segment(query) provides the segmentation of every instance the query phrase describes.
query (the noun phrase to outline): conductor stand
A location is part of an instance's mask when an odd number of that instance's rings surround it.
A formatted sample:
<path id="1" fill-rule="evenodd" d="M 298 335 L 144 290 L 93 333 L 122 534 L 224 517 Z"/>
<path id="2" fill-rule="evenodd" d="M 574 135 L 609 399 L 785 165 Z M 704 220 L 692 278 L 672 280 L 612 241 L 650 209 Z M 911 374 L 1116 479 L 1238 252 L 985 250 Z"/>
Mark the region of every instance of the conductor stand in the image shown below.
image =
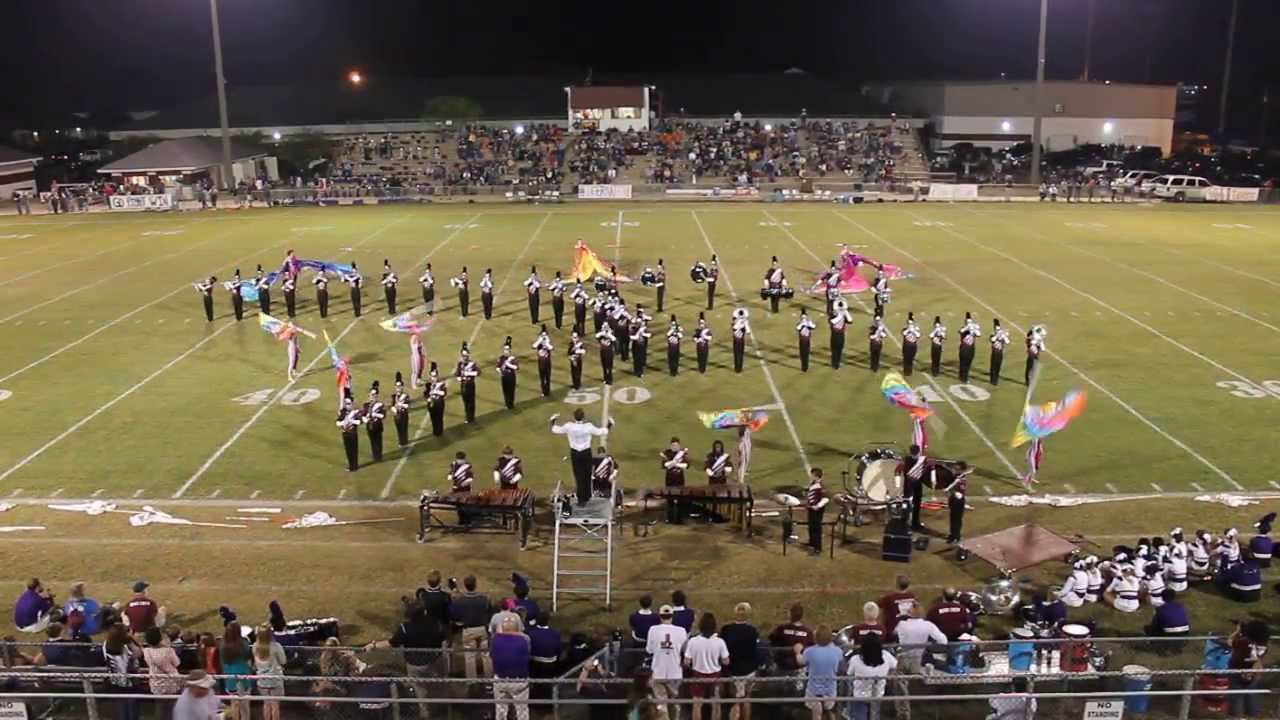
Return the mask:
<path id="1" fill-rule="evenodd" d="M 806 549 L 810 547 L 807 542 L 803 543 L 793 539 L 797 525 L 804 527 L 807 533 L 809 524 L 806 519 L 798 522 L 795 518 L 795 511 L 799 508 L 788 505 L 787 514 L 783 519 L 782 536 L 782 554 L 786 557 L 788 545 L 795 544 L 803 545 Z M 837 536 L 836 530 L 837 526 L 841 526 L 841 545 L 849 543 L 843 529 L 844 522 L 842 513 L 835 520 L 824 520 L 822 524 L 823 528 L 822 532 L 826 535 L 826 549 L 829 559 L 834 559 L 834 554 Z"/>
<path id="2" fill-rule="evenodd" d="M 553 497 L 553 509 L 555 520 L 552 611 L 557 612 L 560 595 L 576 595 L 590 597 L 603 597 L 606 609 L 611 609 L 611 595 L 613 552 L 617 507 L 614 502 L 617 493 L 616 480 L 611 485 L 608 497 L 593 496 L 585 505 L 575 505 L 570 494 L 566 494 L 560 480 Z"/>

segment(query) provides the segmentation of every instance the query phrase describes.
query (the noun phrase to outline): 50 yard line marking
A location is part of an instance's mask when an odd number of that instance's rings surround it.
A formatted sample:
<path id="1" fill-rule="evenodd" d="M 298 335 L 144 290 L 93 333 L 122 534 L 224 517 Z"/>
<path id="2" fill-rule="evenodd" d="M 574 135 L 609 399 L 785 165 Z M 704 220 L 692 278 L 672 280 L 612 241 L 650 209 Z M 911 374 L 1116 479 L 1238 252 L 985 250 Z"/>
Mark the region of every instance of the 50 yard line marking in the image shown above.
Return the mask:
<path id="1" fill-rule="evenodd" d="M 385 499 L 389 496 L 399 476 L 413 452 L 413 448 L 424 436 L 425 429 L 430 419 L 429 414 L 424 414 L 410 443 L 404 450 L 382 490 L 379 497 Z M 546 212 L 526 243 L 512 262 L 499 285 L 494 288 L 494 303 L 505 288 L 519 264 L 551 216 L 551 212 Z M 485 322 L 483 314 L 481 314 L 467 342 L 468 349 L 472 346 Z M 457 230 L 447 238 L 445 243 L 464 229 L 472 220 L 468 220 Z M 427 258 L 423 258 L 418 264 L 425 262 Z"/>
<path id="2" fill-rule="evenodd" d="M 617 218 L 617 230 L 615 234 L 615 243 L 614 264 L 615 268 L 620 261 L 621 247 L 621 239 L 623 227 L 623 211 L 619 210 Z M 607 427 L 609 420 L 609 407 L 611 395 L 611 384 L 603 384 L 602 401 L 602 426 Z"/>
<path id="3" fill-rule="evenodd" d="M 795 425 L 788 411 L 782 396 L 756 340 L 753 333 L 751 339 L 752 350 L 766 379 L 767 384 L 782 415 L 784 421 L 792 440 L 795 445 L 807 475 L 811 472 L 812 467 Z M 711 254 L 718 254 L 698 216 L 697 211 L 690 211 L 706 246 Z M 740 301 L 726 269 L 722 265 L 720 275 L 724 280 L 725 286 L 736 304 Z"/>

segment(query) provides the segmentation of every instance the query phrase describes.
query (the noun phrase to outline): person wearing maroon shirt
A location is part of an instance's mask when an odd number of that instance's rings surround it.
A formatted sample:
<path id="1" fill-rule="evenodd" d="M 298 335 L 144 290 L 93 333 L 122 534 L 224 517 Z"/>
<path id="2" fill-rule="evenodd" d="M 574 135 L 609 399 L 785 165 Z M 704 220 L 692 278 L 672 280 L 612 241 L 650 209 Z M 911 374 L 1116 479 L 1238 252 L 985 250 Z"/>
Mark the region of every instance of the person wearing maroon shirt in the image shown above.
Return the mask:
<path id="1" fill-rule="evenodd" d="M 789 609 L 790 622 L 778 625 L 767 638 L 775 651 L 778 668 L 782 673 L 794 675 L 803 673 L 803 669 L 796 661 L 795 645 L 806 647 L 814 644 L 814 631 L 803 623 L 804 611 L 802 604 L 795 604 Z"/>
<path id="2" fill-rule="evenodd" d="M 876 602 L 868 601 L 863 606 L 863 622 L 854 624 L 845 634 L 855 647 L 860 647 L 866 637 L 873 634 L 884 638 L 884 631 L 880 621 L 880 607 Z"/>
<path id="3" fill-rule="evenodd" d="M 899 618 L 909 615 L 916 598 L 915 594 L 909 590 L 911 579 L 906 575 L 899 575 L 896 580 L 897 590 L 885 594 L 878 602 L 881 612 L 881 619 L 886 638 L 891 637 L 895 631 Z"/>
<path id="4" fill-rule="evenodd" d="M 1269 629 L 1265 622 L 1255 620 L 1243 623 L 1237 622 L 1234 630 L 1228 639 L 1231 650 L 1229 668 L 1233 670 L 1254 670 L 1262 668 L 1264 656 L 1267 652 L 1270 636 Z M 1230 716 L 1235 717 L 1260 717 L 1259 695 L 1231 695 L 1230 700 Z M 1257 688 L 1259 679 L 1259 674 L 1242 673 L 1230 675 L 1230 687 L 1237 690 Z"/>
<path id="5" fill-rule="evenodd" d="M 960 635 L 970 632 L 972 628 L 970 612 L 968 608 L 958 601 L 958 591 L 953 587 L 949 587 L 944 590 L 943 597 L 929 609 L 926 619 L 934 623 L 947 637 L 950 642 L 958 639 Z"/>
<path id="6" fill-rule="evenodd" d="M 155 601 L 149 598 L 145 592 L 149 585 L 146 581 L 136 581 L 132 588 L 134 595 L 128 602 L 124 610 L 124 614 L 128 620 L 130 631 L 136 634 L 143 633 L 152 627 L 157 627 L 163 625 L 163 615 L 162 610 Z"/>

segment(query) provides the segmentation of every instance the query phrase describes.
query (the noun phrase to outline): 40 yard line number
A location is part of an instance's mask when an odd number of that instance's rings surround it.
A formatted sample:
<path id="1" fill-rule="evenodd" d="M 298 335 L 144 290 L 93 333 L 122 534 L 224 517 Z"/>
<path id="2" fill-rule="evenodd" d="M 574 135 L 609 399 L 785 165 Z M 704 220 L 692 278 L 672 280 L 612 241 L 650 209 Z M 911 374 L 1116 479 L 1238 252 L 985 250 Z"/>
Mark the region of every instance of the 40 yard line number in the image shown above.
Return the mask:
<path id="1" fill-rule="evenodd" d="M 294 406 L 306 404 L 318 400 L 321 394 L 319 390 L 314 388 L 298 388 L 284 394 L 279 400 L 282 405 Z M 245 394 L 231 399 L 235 403 L 247 406 L 254 406 L 266 404 L 277 390 L 269 388 Z"/>
<path id="2" fill-rule="evenodd" d="M 1239 398 L 1254 399 L 1270 397 L 1274 394 L 1280 394 L 1280 380 L 1266 380 L 1259 383 L 1260 387 L 1243 381 L 1229 380 L 1216 382 L 1217 387 L 1228 390 L 1231 395 Z M 0 394 L 0 400 L 4 395 Z"/>

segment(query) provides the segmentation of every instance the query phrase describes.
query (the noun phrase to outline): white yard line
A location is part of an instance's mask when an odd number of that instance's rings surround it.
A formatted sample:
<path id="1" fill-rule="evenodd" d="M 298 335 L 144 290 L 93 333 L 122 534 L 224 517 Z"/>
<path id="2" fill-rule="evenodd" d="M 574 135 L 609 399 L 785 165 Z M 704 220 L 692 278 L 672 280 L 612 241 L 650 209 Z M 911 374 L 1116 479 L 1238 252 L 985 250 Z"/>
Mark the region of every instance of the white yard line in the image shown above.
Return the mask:
<path id="1" fill-rule="evenodd" d="M 121 401 L 125 399 L 202 347 L 222 333 L 234 326 L 236 322 L 232 321 L 227 323 L 116 397 L 104 404 L 46 443 L 0 475 L 1 482 L 34 460 L 46 451 Z"/>
<path id="2" fill-rule="evenodd" d="M 388 498 L 398 478 L 403 470 L 417 443 L 425 437 L 425 430 L 431 418 L 425 411 L 410 443 L 405 449 L 381 491 L 380 498 Z M 521 250 L 513 260 L 501 281 L 494 289 L 494 303 L 507 285 L 521 261 L 553 213 L 545 212 L 543 217 Z M 467 342 L 468 349 L 472 346 L 485 322 L 483 314 L 481 314 Z M 471 221 L 463 222 L 461 227 L 445 239 L 443 243 L 432 251 L 432 254 L 455 236 Z M 425 257 L 419 264 L 426 262 Z"/>
<path id="3" fill-rule="evenodd" d="M 84 262 L 108 253 L 127 247 L 134 245 L 138 241 L 131 241 L 109 248 L 105 249 L 87 256 L 79 257 L 25 273 L 18 276 L 0 281 L 0 287 L 6 286 L 13 283 L 71 264 Z"/>
<path id="4" fill-rule="evenodd" d="M 1197 264 L 1207 264 L 1236 274 L 1263 282 L 1276 287 L 1280 287 L 1280 282 L 1258 275 L 1196 255 L 1178 249 L 1145 243 L 1140 241 L 1134 241 L 1146 247 L 1156 249 L 1186 258 Z"/>
<path id="5" fill-rule="evenodd" d="M 1173 338 L 1162 333 L 1155 328 L 1099 298 L 1069 284 L 1051 273 L 1039 269 L 999 249 L 986 245 L 947 226 L 942 226 L 940 230 L 1004 258 L 1067 289 L 1128 320 L 1168 343 L 1270 396 L 1280 399 L 1280 391 L 1275 391 L 1229 368 Z M 923 216 L 912 213 L 918 220 L 926 220 Z"/>
<path id="6" fill-rule="evenodd" d="M 612 392 L 612 388 L 610 384 L 603 384 L 602 397 L 602 417 L 601 422 L 602 426 L 607 427 L 610 419 L 609 408 Z M 619 210 L 617 218 L 617 230 L 615 234 L 615 241 L 614 266 L 616 267 L 620 261 L 621 251 L 621 244 L 623 225 L 624 221 L 623 216 L 623 211 Z M 630 342 L 625 339 L 621 339 L 620 342 Z"/>
<path id="7" fill-rule="evenodd" d="M 796 427 L 790 415 L 780 391 L 773 377 L 767 362 L 753 333 L 751 339 L 752 350 L 764 375 L 769 388 L 777 405 L 804 467 L 807 477 L 812 467 Z M 715 255 L 719 254 L 699 218 L 697 211 L 693 210 L 691 214 L 709 252 Z M 739 298 L 726 270 L 725 266 L 721 266 L 720 275 L 735 304 L 739 302 Z"/>
<path id="8" fill-rule="evenodd" d="M 1060 362 L 1067 370 L 1075 374 L 1090 385 L 1107 396 L 1156 433 L 1187 453 L 1224 480 L 1236 489 L 1243 488 L 1231 476 L 1199 453 L 1157 425 L 1110 390 L 1097 382 L 1073 365 L 1063 355 L 1051 350 L 1045 350 L 1046 354 Z M 1020 333 L 1026 331 L 995 308 L 954 281 L 948 276 L 929 267 L 925 262 L 840 212 L 836 212 L 837 215 L 886 247 L 911 260 L 923 268 L 928 268 L 938 277 L 955 289 L 977 303 L 995 316 L 1005 317 L 1007 322 Z"/>
<path id="9" fill-rule="evenodd" d="M 979 427 L 951 396 L 949 392 L 945 391 L 929 373 L 922 373 L 923 377 L 971 429 L 1004 465 L 1015 478 L 1021 477 L 1020 471 Z M 820 265 L 826 261 L 815 253 L 806 244 L 799 240 L 789 228 L 780 224 L 768 210 L 763 213 L 783 232 Z M 856 294 L 852 297 L 862 307 L 864 311 L 870 313 L 870 309 L 864 301 Z M 889 337 L 900 350 L 901 342 L 896 334 L 890 333 Z"/>

